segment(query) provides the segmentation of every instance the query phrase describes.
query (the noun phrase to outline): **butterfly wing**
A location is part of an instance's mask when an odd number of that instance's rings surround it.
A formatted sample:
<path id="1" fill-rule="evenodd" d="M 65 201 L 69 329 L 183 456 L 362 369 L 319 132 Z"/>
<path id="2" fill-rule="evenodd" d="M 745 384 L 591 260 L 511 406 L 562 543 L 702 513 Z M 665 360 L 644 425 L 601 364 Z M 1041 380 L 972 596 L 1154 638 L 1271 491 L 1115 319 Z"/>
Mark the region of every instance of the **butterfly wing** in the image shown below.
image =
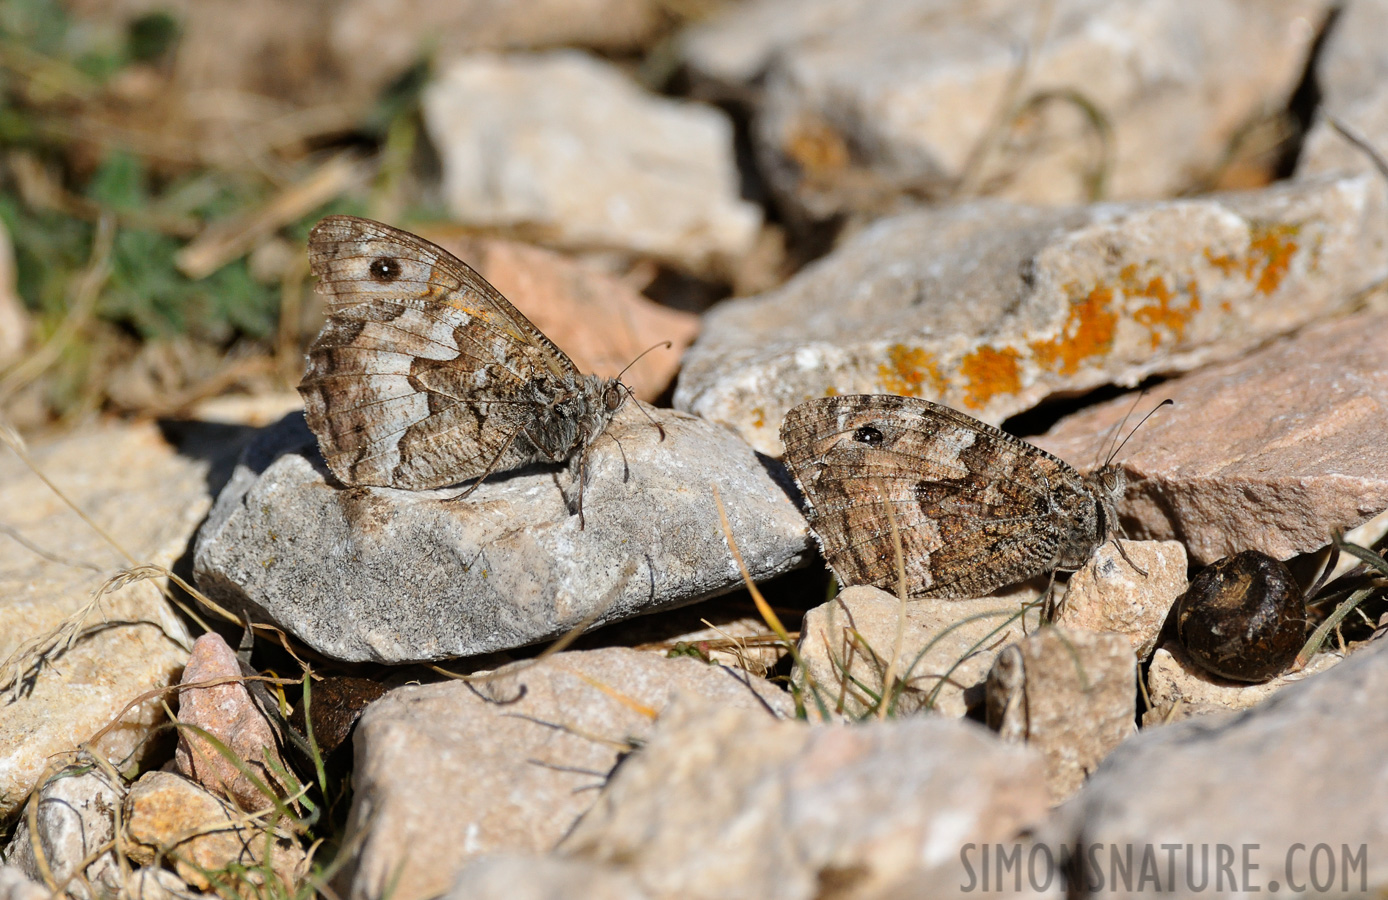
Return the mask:
<path id="1" fill-rule="evenodd" d="M 895 593 L 897 581 L 896 553 L 884 502 L 889 500 L 901 538 L 908 596 L 951 598 L 984 596 L 997 589 L 1052 569 L 1069 534 L 1067 517 L 1093 509 L 1093 500 L 1078 473 L 1060 459 L 957 411 L 918 399 L 884 394 L 815 399 L 790 410 L 782 429 L 787 464 L 810 504 L 809 518 L 830 565 L 844 584 L 870 584 Z"/>
<path id="2" fill-rule="evenodd" d="M 309 350 L 309 364 L 299 389 L 305 401 L 307 423 L 317 436 L 327 465 L 341 482 L 418 489 L 438 487 L 535 461 L 537 453 L 523 431 L 554 386 L 577 383 L 581 377 L 569 358 L 471 268 L 438 246 L 394 227 L 350 216 L 329 216 L 316 225 L 309 238 L 310 265 L 328 305 L 328 321 Z"/>

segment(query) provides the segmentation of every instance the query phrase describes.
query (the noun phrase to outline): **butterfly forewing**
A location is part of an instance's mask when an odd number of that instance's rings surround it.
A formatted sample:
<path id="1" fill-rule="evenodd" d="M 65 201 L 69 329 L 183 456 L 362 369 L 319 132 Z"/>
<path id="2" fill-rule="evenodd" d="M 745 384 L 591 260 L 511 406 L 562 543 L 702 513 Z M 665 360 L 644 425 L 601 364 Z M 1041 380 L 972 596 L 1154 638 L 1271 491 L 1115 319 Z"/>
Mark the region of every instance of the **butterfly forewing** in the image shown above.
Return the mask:
<path id="1" fill-rule="evenodd" d="M 345 483 L 416 489 L 439 487 L 556 456 L 537 449 L 530 436 L 552 434 L 556 400 L 596 390 L 566 356 L 474 270 L 432 243 L 384 224 L 347 216 L 330 216 L 317 225 L 310 236 L 309 257 L 320 291 L 328 297 L 328 322 L 309 350 L 309 365 L 300 387 L 308 422 L 333 473 Z M 583 434 L 602 430 L 604 420 L 586 423 Z"/>
<path id="2" fill-rule="evenodd" d="M 1064 547 L 1075 529 L 1069 518 L 1092 516 L 1095 501 L 1075 469 L 1035 447 L 951 409 L 913 398 L 876 395 L 823 398 L 805 403 L 789 412 L 782 430 L 787 464 L 807 497 L 810 521 L 832 568 L 844 584 L 869 584 L 896 591 L 896 552 L 883 502 L 890 502 L 900 532 L 909 596 L 948 598 L 978 596 L 1051 569 L 1075 554 Z M 1090 526 L 1079 520 L 1079 532 Z"/>

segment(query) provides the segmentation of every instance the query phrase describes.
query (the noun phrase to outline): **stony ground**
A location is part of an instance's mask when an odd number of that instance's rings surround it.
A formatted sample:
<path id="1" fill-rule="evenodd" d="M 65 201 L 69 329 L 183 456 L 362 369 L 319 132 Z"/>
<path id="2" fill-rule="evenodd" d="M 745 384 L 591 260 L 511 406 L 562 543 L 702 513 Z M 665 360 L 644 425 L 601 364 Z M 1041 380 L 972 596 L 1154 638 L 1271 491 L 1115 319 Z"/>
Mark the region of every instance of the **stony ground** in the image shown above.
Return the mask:
<path id="1" fill-rule="evenodd" d="M 0 469 L 0 762 L 0 900 L 51 896 L 453 898 L 908 898 L 986 892 L 1058 897 L 1273 892 L 1358 896 L 1388 890 L 1388 648 L 1388 299 L 1388 177 L 1371 148 L 1388 148 L 1388 4 L 1379 0 L 991 3 L 898 0 L 748 0 L 707 11 L 660 38 L 673 89 L 649 91 L 652 74 L 610 61 L 669 25 L 656 0 L 537 1 L 515 18 L 497 6 L 351 0 L 309 49 L 349 71 L 330 89 L 345 103 L 380 90 L 407 69 L 425 36 L 438 50 L 421 106 L 452 231 L 433 235 L 477 268 L 589 372 L 613 375 L 649 345 L 671 340 L 623 376 L 636 392 L 588 457 L 580 521 L 577 466 L 538 467 L 490 479 L 473 493 L 341 487 L 326 470 L 294 394 L 209 399 L 178 419 L 100 419 L 27 443 L 6 427 Z M 831 590 L 778 436 L 787 410 L 810 397 L 883 392 L 935 400 L 1016 432 L 1088 472 L 1146 411 L 1171 398 L 1116 454 L 1129 483 L 1118 504 L 1126 538 L 1101 545 L 1082 570 L 965 600 L 909 600 L 863 585 Z M 661 271 L 735 293 L 699 315 L 642 297 L 634 273 Z M 0 369 L 24 355 L 24 311 L 7 295 L 0 304 Z M 189 53 L 250 38 L 203 22 L 187 34 Z M 204 78 L 239 85 L 251 76 L 212 52 Z M 1257 136 L 1295 118 L 1303 129 L 1273 155 Z"/>

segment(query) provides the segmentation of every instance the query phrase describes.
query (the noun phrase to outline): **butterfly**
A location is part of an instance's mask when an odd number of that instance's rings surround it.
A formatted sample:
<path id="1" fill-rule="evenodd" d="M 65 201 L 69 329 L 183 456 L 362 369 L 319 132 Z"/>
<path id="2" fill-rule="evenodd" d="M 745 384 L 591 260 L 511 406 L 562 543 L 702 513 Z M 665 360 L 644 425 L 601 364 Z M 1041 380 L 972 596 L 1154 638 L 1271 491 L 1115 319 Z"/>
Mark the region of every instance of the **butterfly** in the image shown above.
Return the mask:
<path id="1" fill-rule="evenodd" d="M 972 598 L 1043 573 L 1078 569 L 1118 529 L 1115 501 L 1125 488 L 1124 472 L 1109 464 L 1086 476 L 1044 450 L 948 407 L 915 398 L 890 395 L 851 395 L 813 399 L 789 411 L 781 429 L 786 463 L 809 504 L 808 519 L 832 570 L 843 585 L 869 584 L 895 593 L 898 579 L 897 555 L 885 504 L 890 503 L 901 541 L 907 595 L 913 598 Z"/>
<path id="2" fill-rule="evenodd" d="M 629 393 L 619 379 L 581 374 L 569 357 L 473 269 L 443 249 L 415 235 L 375 221 L 336 214 L 319 221 L 309 236 L 308 253 L 318 292 L 327 296 L 327 322 L 308 350 L 308 366 L 298 389 L 304 400 L 306 420 L 333 475 L 346 486 L 367 485 L 417 490 L 443 487 L 540 462 L 581 461 Z"/>

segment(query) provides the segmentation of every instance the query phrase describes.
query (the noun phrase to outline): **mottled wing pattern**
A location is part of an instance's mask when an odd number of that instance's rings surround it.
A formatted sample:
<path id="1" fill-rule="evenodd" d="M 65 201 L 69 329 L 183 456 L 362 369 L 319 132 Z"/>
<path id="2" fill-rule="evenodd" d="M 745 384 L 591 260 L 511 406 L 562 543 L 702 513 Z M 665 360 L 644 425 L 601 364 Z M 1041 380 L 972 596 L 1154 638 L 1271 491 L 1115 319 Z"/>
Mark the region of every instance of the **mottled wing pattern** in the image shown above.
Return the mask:
<path id="1" fill-rule="evenodd" d="M 328 467 L 344 483 L 423 489 L 443 486 L 482 475 L 491 467 L 500 472 L 536 460 L 536 450 L 522 432 L 535 413 L 535 384 L 580 377 L 572 362 L 474 270 L 438 246 L 388 225 L 349 216 L 328 216 L 312 230 L 308 252 L 318 291 L 327 296 L 328 322 L 309 350 L 309 364 L 299 389 L 305 400 L 307 422 L 317 436 Z"/>
<path id="2" fill-rule="evenodd" d="M 874 395 L 821 398 L 791 409 L 782 428 L 786 462 L 810 504 L 809 519 L 828 561 L 843 584 L 870 584 L 895 593 L 897 578 L 895 552 L 881 488 L 890 500 L 903 544 L 908 596 L 956 598 L 980 596 L 1054 568 L 1068 524 L 1059 520 L 1073 509 L 1093 509 L 1094 499 L 1077 471 L 1060 460 L 1001 431 L 948 408 L 914 398 Z"/>

